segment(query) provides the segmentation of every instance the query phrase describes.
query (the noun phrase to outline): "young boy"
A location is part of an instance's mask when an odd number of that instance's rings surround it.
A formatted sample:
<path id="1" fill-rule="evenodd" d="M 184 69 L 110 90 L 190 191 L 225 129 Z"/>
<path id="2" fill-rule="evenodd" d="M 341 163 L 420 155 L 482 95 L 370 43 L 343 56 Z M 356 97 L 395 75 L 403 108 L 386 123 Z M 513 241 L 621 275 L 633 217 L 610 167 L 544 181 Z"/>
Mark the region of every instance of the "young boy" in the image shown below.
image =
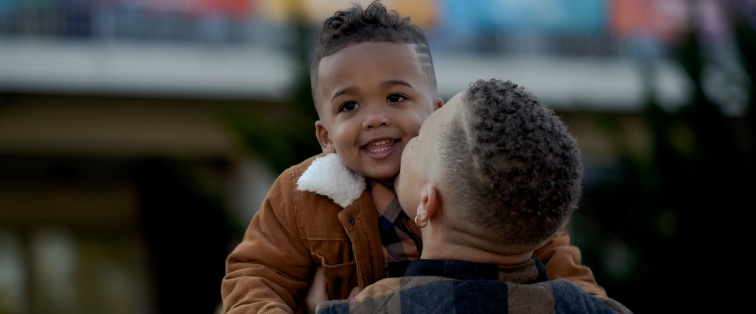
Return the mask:
<path id="1" fill-rule="evenodd" d="M 594 297 L 567 280 L 546 280 L 543 263 L 532 254 L 561 227 L 577 206 L 581 196 L 582 165 L 579 151 L 565 124 L 550 110 L 524 88 L 508 81 L 493 80 L 477 80 L 465 91 L 458 94 L 425 121 L 417 137 L 408 142 L 403 153 L 400 173 L 396 180 L 397 194 L 403 209 L 421 228 L 424 247 L 420 259 L 412 261 L 404 277 L 383 279 L 367 287 L 351 300 L 321 302 L 317 309 L 319 314 L 344 313 L 631 313 L 626 307 L 612 299 Z"/>
<path id="2" fill-rule="evenodd" d="M 335 14 L 324 22 L 311 66 L 312 91 L 319 119 L 315 124 L 317 138 L 325 151 L 285 170 L 275 181 L 260 208 L 251 221 L 242 241 L 228 256 L 221 289 L 224 312 L 255 312 L 280 309 L 286 312 L 306 312 L 305 298 L 317 268 L 325 282 L 318 281 L 313 290 L 325 290 L 324 299 L 346 299 L 354 287 L 364 287 L 382 278 L 402 276 L 409 261 L 419 258 L 422 248 L 417 227 L 400 208 L 393 191 L 393 182 L 399 171 L 402 150 L 410 139 L 416 136 L 423 120 L 444 103 L 436 95 L 435 73 L 427 41 L 422 30 L 375 1 L 364 9 L 358 5 Z M 603 289 L 597 285 L 589 268 L 581 265 L 579 248 L 569 245 L 569 235 L 561 230 L 536 253 L 545 262 L 551 276 L 571 279 L 593 294 L 605 295 Z"/>

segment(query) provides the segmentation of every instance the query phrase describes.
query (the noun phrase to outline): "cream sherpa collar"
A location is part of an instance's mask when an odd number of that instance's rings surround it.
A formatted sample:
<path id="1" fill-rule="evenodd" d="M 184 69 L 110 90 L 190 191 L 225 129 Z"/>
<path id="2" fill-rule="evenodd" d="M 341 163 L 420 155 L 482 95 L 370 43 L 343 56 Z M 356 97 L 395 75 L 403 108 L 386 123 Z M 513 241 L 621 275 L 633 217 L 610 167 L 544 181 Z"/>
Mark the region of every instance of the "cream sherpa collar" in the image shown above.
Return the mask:
<path id="1" fill-rule="evenodd" d="M 315 159 L 305 172 L 302 174 L 297 183 L 298 189 L 302 191 L 309 191 L 329 197 L 337 204 L 343 207 L 347 207 L 360 196 L 365 187 L 365 181 L 364 177 L 347 168 L 337 154 L 333 153 Z"/>

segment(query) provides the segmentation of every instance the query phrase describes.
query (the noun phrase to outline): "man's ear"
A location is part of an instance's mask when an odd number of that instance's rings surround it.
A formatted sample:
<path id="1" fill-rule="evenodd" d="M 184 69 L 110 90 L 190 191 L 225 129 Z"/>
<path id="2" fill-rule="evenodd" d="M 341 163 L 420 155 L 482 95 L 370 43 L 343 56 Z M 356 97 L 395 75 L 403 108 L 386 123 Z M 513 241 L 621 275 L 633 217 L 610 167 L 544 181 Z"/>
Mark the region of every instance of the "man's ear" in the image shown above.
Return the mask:
<path id="1" fill-rule="evenodd" d="M 417 209 L 417 213 L 419 221 L 429 221 L 436 216 L 440 215 L 441 207 L 441 203 L 440 196 L 438 192 L 434 186 L 428 185 L 422 190 L 421 199 Z"/>
<path id="2" fill-rule="evenodd" d="M 440 109 L 444 104 L 444 103 L 443 99 L 439 98 L 436 98 L 433 105 L 434 111 Z"/>
<path id="3" fill-rule="evenodd" d="M 331 152 L 336 151 L 331 142 L 328 131 L 321 121 L 317 120 L 315 123 L 315 129 L 316 137 L 324 153 L 325 152 L 329 151 Z"/>

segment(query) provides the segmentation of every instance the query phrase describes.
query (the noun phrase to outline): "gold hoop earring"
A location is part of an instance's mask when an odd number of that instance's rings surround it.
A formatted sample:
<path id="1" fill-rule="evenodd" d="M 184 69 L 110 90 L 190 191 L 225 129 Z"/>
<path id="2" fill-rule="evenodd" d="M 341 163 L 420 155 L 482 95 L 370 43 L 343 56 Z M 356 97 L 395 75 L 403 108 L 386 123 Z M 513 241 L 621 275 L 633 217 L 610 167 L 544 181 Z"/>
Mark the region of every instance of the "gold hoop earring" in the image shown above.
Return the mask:
<path id="1" fill-rule="evenodd" d="M 428 222 L 429 221 L 423 221 L 425 222 L 421 225 L 419 222 L 419 213 L 414 219 L 414 221 L 419 228 L 423 228 L 427 226 Z"/>

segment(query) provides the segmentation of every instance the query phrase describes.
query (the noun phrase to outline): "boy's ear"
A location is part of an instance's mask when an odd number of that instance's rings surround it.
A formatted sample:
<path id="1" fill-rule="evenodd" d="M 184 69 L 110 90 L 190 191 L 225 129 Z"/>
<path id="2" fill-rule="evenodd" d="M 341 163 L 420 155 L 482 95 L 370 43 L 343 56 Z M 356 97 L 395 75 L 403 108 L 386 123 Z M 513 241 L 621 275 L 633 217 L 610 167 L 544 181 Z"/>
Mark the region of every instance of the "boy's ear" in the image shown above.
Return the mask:
<path id="1" fill-rule="evenodd" d="M 330 151 L 336 151 L 331 142 L 328 131 L 321 121 L 317 120 L 315 123 L 315 134 L 318 141 L 323 151 L 323 152 Z"/>
<path id="2" fill-rule="evenodd" d="M 436 98 L 433 105 L 434 111 L 440 109 L 444 104 L 444 103 L 443 99 L 439 98 Z"/>

